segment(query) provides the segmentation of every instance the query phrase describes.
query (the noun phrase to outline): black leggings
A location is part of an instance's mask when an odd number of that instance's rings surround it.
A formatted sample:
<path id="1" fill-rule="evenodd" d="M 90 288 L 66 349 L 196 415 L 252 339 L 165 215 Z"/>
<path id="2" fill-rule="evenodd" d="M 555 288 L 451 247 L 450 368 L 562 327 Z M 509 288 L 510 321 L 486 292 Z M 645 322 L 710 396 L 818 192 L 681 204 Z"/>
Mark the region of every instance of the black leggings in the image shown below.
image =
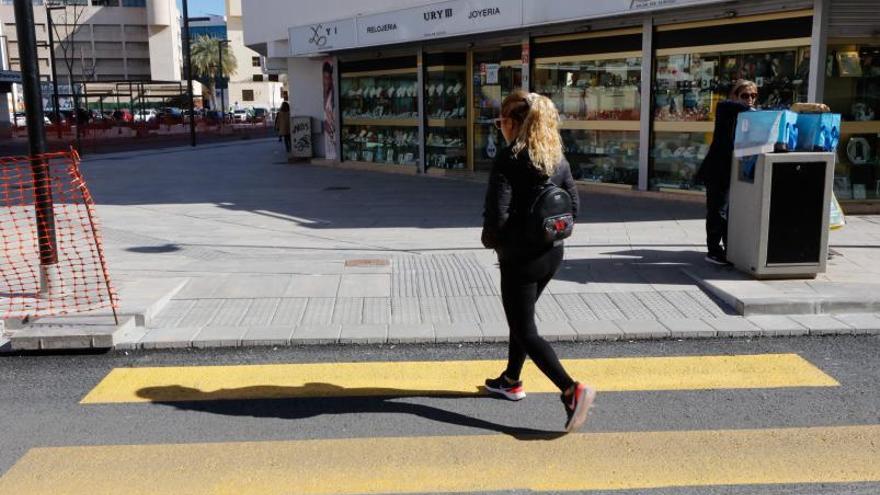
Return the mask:
<path id="1" fill-rule="evenodd" d="M 557 246 L 535 258 L 518 262 L 505 262 L 500 265 L 502 301 L 510 331 L 508 362 L 504 375 L 511 380 L 519 380 L 521 371 L 527 355 L 545 375 L 563 392 L 569 389 L 574 382 L 564 369 L 554 351 L 548 342 L 538 335 L 535 319 L 535 304 L 546 286 L 560 266 L 563 256 L 563 246 Z"/>

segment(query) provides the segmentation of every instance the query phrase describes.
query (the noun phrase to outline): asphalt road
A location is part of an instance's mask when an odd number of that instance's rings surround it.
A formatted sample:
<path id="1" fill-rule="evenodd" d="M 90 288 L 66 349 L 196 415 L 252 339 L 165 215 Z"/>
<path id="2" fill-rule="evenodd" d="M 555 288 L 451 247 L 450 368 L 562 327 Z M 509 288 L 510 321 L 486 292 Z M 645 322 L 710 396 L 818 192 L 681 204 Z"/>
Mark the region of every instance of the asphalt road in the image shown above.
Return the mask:
<path id="1" fill-rule="evenodd" d="M 204 487 L 204 493 L 231 493 L 239 477 L 251 476 L 256 480 L 270 476 L 246 462 L 227 471 L 224 455 L 239 455 L 258 465 L 260 456 L 291 449 L 346 448 L 346 456 L 309 459 L 309 469 L 323 476 L 326 492 L 438 492 L 457 471 L 422 476 L 418 466 L 396 465 L 390 442 L 405 441 L 451 458 L 467 473 L 466 453 L 440 447 L 447 438 L 485 443 L 485 458 L 467 462 L 487 463 L 476 470 L 483 473 L 524 460 L 504 456 L 552 455 L 538 472 L 551 482 L 529 485 L 527 471 L 520 486 L 516 479 L 480 484 L 493 493 L 552 492 L 572 489 L 551 481 L 567 477 L 565 466 L 602 453 L 579 451 L 579 445 L 605 445 L 596 438 L 634 443 L 610 465 L 621 465 L 621 480 L 652 475 L 626 469 L 628 452 L 637 457 L 646 439 L 669 434 L 652 455 L 673 457 L 677 445 L 697 455 L 718 437 L 742 432 L 752 436 L 728 444 L 747 446 L 759 465 L 781 461 L 780 470 L 802 462 L 822 462 L 823 449 L 810 442 L 799 444 L 804 450 L 781 462 L 782 450 L 773 450 L 772 443 L 790 432 L 842 431 L 836 427 L 854 427 L 855 440 L 880 422 L 880 337 L 844 337 L 555 344 L 563 359 L 641 358 L 795 354 L 837 382 L 839 386 L 778 387 L 602 391 L 582 435 L 559 437 L 564 415 L 556 393 L 533 393 L 518 404 L 477 395 L 447 395 L 430 393 L 372 395 L 360 397 L 326 396 L 214 400 L 159 400 L 143 403 L 79 403 L 115 368 L 228 366 L 231 384 L 240 365 L 330 363 L 377 363 L 394 371 L 400 362 L 441 362 L 504 359 L 507 346 L 483 344 L 368 346 L 332 346 L 38 356 L 4 356 L 0 360 L 0 493 L 16 493 L 23 486 L 39 487 L 47 493 L 88 493 L 65 483 L 64 463 L 98 469 L 101 456 L 113 457 L 97 478 L 114 480 L 118 489 L 99 488 L 90 493 L 134 493 L 126 479 L 136 463 L 144 476 L 164 476 L 165 462 L 207 472 L 223 470 L 223 487 Z M 758 476 L 755 484 L 738 468 L 751 469 L 733 448 L 723 476 L 710 473 L 694 486 L 582 491 L 586 493 L 643 494 L 880 494 L 880 478 L 872 478 L 880 468 L 871 437 L 866 451 L 855 441 L 847 455 L 874 473 L 831 484 L 819 479 L 793 484 Z M 418 484 L 388 488 L 359 484 L 346 459 L 356 454 L 366 466 L 384 456 L 390 466 L 421 480 Z M 293 481 L 282 487 L 266 484 L 258 493 L 300 493 Z M 189 446 L 197 446 L 206 457 L 175 460 Z M 155 450 L 127 452 L 131 446 L 153 446 Z M 705 450 L 722 461 L 727 454 Z M 52 465 L 40 475 L 28 472 Z M 325 376 L 325 387 L 339 377 Z M 81 450 L 86 445 L 111 449 Z M 472 376 L 476 386 L 485 376 Z M 332 439 L 343 443 L 324 444 Z"/>

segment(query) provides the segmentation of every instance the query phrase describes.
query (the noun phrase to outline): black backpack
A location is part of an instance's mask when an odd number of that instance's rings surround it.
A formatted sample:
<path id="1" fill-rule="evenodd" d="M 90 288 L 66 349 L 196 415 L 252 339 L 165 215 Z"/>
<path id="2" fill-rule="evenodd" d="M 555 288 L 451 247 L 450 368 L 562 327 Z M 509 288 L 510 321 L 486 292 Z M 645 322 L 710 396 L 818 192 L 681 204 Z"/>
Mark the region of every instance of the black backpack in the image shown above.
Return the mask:
<path id="1" fill-rule="evenodd" d="M 543 246 L 553 244 L 571 236 L 574 226 L 573 206 L 572 199 L 568 192 L 547 179 L 547 181 L 535 187 L 534 198 L 525 216 L 525 237 L 530 244 L 537 246 Z"/>

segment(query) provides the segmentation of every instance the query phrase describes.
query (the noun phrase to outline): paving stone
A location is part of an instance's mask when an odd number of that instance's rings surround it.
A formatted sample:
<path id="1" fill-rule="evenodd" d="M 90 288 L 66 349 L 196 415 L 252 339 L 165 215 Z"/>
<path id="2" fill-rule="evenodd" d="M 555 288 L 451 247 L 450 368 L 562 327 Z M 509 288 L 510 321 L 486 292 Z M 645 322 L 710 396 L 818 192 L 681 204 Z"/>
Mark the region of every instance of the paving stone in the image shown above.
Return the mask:
<path id="1" fill-rule="evenodd" d="M 259 326 L 246 328 L 242 338 L 242 346 L 255 345 L 289 345 L 291 336 L 293 332 L 293 327 L 289 326 Z"/>
<path id="2" fill-rule="evenodd" d="M 480 342 L 483 338 L 478 324 L 474 323 L 470 324 L 460 323 L 435 323 L 434 328 L 435 338 L 436 342 Z"/>
<path id="3" fill-rule="evenodd" d="M 356 343 L 371 344 L 386 343 L 388 336 L 388 325 L 384 324 L 343 324 L 341 330 L 339 339 L 340 343 Z"/>
<path id="4" fill-rule="evenodd" d="M 726 316 L 719 318 L 707 318 L 703 320 L 717 331 L 718 337 L 734 337 L 757 336 L 764 334 L 763 330 L 758 327 L 745 318 L 741 317 Z"/>
<path id="5" fill-rule="evenodd" d="M 550 341 L 576 341 L 578 338 L 578 333 L 569 325 L 567 321 L 541 321 L 537 323 L 539 334 L 547 340 Z"/>
<path id="6" fill-rule="evenodd" d="M 555 322 L 566 321 L 567 317 L 561 306 L 557 302 L 549 293 L 539 298 L 535 306 L 535 312 L 536 320 L 542 322 Z"/>
<path id="7" fill-rule="evenodd" d="M 222 285 L 217 287 L 210 295 L 211 298 L 263 298 L 282 297 L 285 293 L 291 282 L 291 275 L 269 275 L 265 274 L 257 275 L 247 275 L 235 274 L 229 276 L 224 280 Z"/>
<path id="8" fill-rule="evenodd" d="M 356 325 L 361 324 L 362 320 L 363 306 L 363 298 L 359 297 L 340 297 L 335 300 L 332 318 L 332 323 L 339 323 L 345 325 Z"/>
<path id="9" fill-rule="evenodd" d="M 387 274 L 351 274 L 347 273 L 342 276 L 337 297 L 390 297 L 391 293 L 391 276 Z"/>
<path id="10" fill-rule="evenodd" d="M 669 329 L 671 337 L 676 338 L 698 338 L 715 337 L 717 333 L 715 329 L 700 319 L 692 318 L 661 318 L 659 322 Z"/>
<path id="11" fill-rule="evenodd" d="M 655 319 L 627 319 L 625 320 L 618 320 L 614 322 L 622 331 L 624 339 L 656 339 L 667 338 L 671 336 L 671 331 Z"/>
<path id="12" fill-rule="evenodd" d="M 492 295 L 490 296 L 474 296 L 473 300 L 474 302 L 482 322 L 506 322 L 506 318 L 500 297 Z"/>
<path id="13" fill-rule="evenodd" d="M 341 277 L 340 275 L 304 275 L 299 274 L 291 276 L 290 284 L 284 292 L 284 297 L 326 297 L 331 298 L 337 296 Z"/>
<path id="14" fill-rule="evenodd" d="M 195 303 L 187 313 L 177 324 L 180 327 L 201 327 L 207 325 L 220 309 L 224 301 L 219 299 L 200 299 Z"/>
<path id="15" fill-rule="evenodd" d="M 446 298 L 451 320 L 453 323 L 480 323 L 480 318 L 479 313 L 473 300 L 470 296 L 455 296 Z"/>
<path id="16" fill-rule="evenodd" d="M 241 345 L 242 337 L 247 329 L 239 326 L 210 326 L 204 327 L 192 338 L 192 343 L 193 347 L 201 348 L 222 347 L 237 347 Z"/>
<path id="17" fill-rule="evenodd" d="M 291 328 L 299 324 L 305 311 L 308 302 L 308 298 L 285 298 L 279 300 L 275 313 L 272 315 L 271 326 L 286 326 Z"/>
<path id="18" fill-rule="evenodd" d="M 859 334 L 880 334 L 880 318 L 873 314 L 869 313 L 853 313 L 849 314 L 837 314 L 833 315 L 834 318 L 839 320 L 853 328 L 853 332 Z"/>
<path id="19" fill-rule="evenodd" d="M 419 299 L 422 321 L 428 323 L 448 323 L 451 321 L 445 297 L 423 297 Z"/>
<path id="20" fill-rule="evenodd" d="M 325 298 L 313 297 L 308 299 L 306 307 L 299 325 L 330 325 L 335 303 L 335 298 Z"/>
<path id="21" fill-rule="evenodd" d="M 844 322 L 829 315 L 791 315 L 790 317 L 795 321 L 808 329 L 811 335 L 854 334 L 854 329 Z"/>
<path id="22" fill-rule="evenodd" d="M 719 318 L 729 316 L 726 308 L 721 306 L 717 303 L 704 292 L 698 290 L 696 291 L 687 291 L 686 293 L 703 308 L 711 313 L 714 317 Z"/>
<path id="23" fill-rule="evenodd" d="M 365 324 L 386 324 L 390 323 L 391 317 L 391 299 L 388 297 L 381 297 L 375 298 L 369 297 L 364 299 L 362 321 Z"/>
<path id="24" fill-rule="evenodd" d="M 486 322 L 480 323 L 479 327 L 482 334 L 482 338 L 483 342 L 509 342 L 510 334 L 509 328 L 506 322 L 492 321 L 490 322 Z"/>
<path id="25" fill-rule="evenodd" d="M 156 328 L 171 327 L 178 327 L 180 322 L 183 318 L 192 308 L 195 304 L 197 300 L 180 300 L 174 299 L 169 302 L 162 311 L 152 318 L 151 326 Z"/>
<path id="26" fill-rule="evenodd" d="M 625 319 L 625 316 L 606 294 L 600 293 L 583 293 L 578 295 L 580 296 L 599 320 L 620 320 Z"/>
<path id="27" fill-rule="evenodd" d="M 633 294 L 641 303 L 651 311 L 656 318 L 661 319 L 668 319 L 673 320 L 686 318 L 685 315 L 667 300 L 659 292 L 641 292 Z"/>
<path id="28" fill-rule="evenodd" d="M 337 343 L 339 340 L 342 324 L 304 324 L 294 328 L 290 338 L 291 344 L 326 344 Z"/>
<path id="29" fill-rule="evenodd" d="M 243 317 L 240 322 L 240 326 L 249 327 L 270 326 L 277 309 L 281 300 L 280 298 L 259 298 L 252 300 Z"/>
<path id="30" fill-rule="evenodd" d="M 560 294 L 552 296 L 562 309 L 569 321 L 583 321 L 598 320 L 596 316 L 589 308 L 585 301 L 576 294 Z"/>
<path id="31" fill-rule="evenodd" d="M 225 286 L 228 275 L 223 275 L 216 276 L 196 277 L 191 278 L 183 288 L 175 297 L 175 299 L 197 299 L 210 297 L 216 291 L 221 287 Z"/>
<path id="32" fill-rule="evenodd" d="M 206 326 L 216 326 L 221 327 L 238 326 L 246 313 L 251 303 L 250 299 L 223 299 L 220 306 Z"/>
<path id="33" fill-rule="evenodd" d="M 711 318 L 717 316 L 707 309 L 693 297 L 688 293 L 694 291 L 670 291 L 660 294 L 667 300 L 679 311 L 687 318 Z"/>
<path id="34" fill-rule="evenodd" d="M 435 343 L 434 326 L 428 323 L 412 323 L 408 324 L 402 323 L 391 323 L 388 327 L 388 343 Z"/>
<path id="35" fill-rule="evenodd" d="M 806 335 L 809 333 L 808 329 L 793 320 L 787 316 L 783 315 L 755 315 L 746 317 L 751 323 L 761 328 L 764 335 L 773 336 L 793 336 Z"/>
<path id="36" fill-rule="evenodd" d="M 618 340 L 624 338 L 624 333 L 615 322 L 608 320 L 596 320 L 578 321 L 577 320 L 567 322 L 576 331 L 578 340 L 584 341 L 601 340 Z"/>
<path id="37" fill-rule="evenodd" d="M 655 315 L 637 299 L 633 293 L 609 293 L 608 296 L 620 310 L 626 319 L 637 320 L 647 320 L 656 319 Z"/>
<path id="38" fill-rule="evenodd" d="M 150 329 L 139 342 L 140 346 L 144 349 L 183 348 L 187 348 L 192 346 L 192 339 L 201 329 L 197 327 L 178 327 L 174 328 L 160 328 Z"/>
<path id="39" fill-rule="evenodd" d="M 391 319 L 391 323 L 396 324 L 415 324 L 422 323 L 419 299 L 415 297 L 402 297 L 400 298 L 392 298 L 391 302 L 392 306 Z"/>

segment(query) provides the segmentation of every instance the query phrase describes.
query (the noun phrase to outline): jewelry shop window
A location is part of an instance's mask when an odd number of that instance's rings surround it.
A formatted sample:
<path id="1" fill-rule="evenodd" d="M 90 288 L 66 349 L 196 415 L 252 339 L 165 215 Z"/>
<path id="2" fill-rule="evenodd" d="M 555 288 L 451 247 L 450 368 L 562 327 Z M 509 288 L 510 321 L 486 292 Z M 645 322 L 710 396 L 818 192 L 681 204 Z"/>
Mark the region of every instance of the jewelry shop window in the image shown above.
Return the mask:
<path id="1" fill-rule="evenodd" d="M 426 167 L 445 169 L 467 169 L 467 57 L 465 52 L 425 54 L 426 75 L 425 80 L 425 106 L 427 125 L 425 141 Z"/>
<path id="2" fill-rule="evenodd" d="M 419 126 L 417 73 L 415 57 L 399 57 L 377 60 L 345 62 L 341 65 L 340 104 L 342 116 L 342 127 L 341 138 L 343 160 L 400 166 L 417 166 L 419 158 Z"/>
<path id="3" fill-rule="evenodd" d="M 698 23 L 693 26 L 659 26 L 655 37 L 656 57 L 653 90 L 653 144 L 650 155 L 649 188 L 655 190 L 703 190 L 704 186 L 694 177 L 712 141 L 715 110 L 718 102 L 725 100 L 736 81 L 743 78 L 754 81 L 758 87 L 757 107 L 763 109 L 789 108 L 793 103 L 806 100 L 808 79 L 811 20 L 809 13 L 797 12 L 750 18 L 745 18 L 709 25 Z"/>
<path id="4" fill-rule="evenodd" d="M 842 201 L 880 200 L 880 39 L 873 43 L 830 43 L 825 66 L 825 101 L 833 111 L 842 114 L 841 134 L 834 186 L 834 192 Z"/>
<path id="5" fill-rule="evenodd" d="M 473 52 L 473 59 L 473 145 L 473 159 L 474 169 L 478 171 L 487 171 L 491 169 L 493 160 L 499 151 L 506 146 L 502 134 L 495 126 L 495 119 L 500 117 L 501 104 L 504 98 L 515 90 L 522 87 L 521 45 L 504 46 L 500 50 Z"/>
<path id="6" fill-rule="evenodd" d="M 641 66 L 641 28 L 611 32 L 568 35 L 535 40 L 535 64 L 533 80 L 534 91 L 546 96 L 554 102 L 560 114 L 560 124 L 565 153 L 576 177 L 583 181 L 632 185 L 638 184 L 638 173 Z M 608 47 L 614 47 L 615 52 L 608 52 Z"/>

